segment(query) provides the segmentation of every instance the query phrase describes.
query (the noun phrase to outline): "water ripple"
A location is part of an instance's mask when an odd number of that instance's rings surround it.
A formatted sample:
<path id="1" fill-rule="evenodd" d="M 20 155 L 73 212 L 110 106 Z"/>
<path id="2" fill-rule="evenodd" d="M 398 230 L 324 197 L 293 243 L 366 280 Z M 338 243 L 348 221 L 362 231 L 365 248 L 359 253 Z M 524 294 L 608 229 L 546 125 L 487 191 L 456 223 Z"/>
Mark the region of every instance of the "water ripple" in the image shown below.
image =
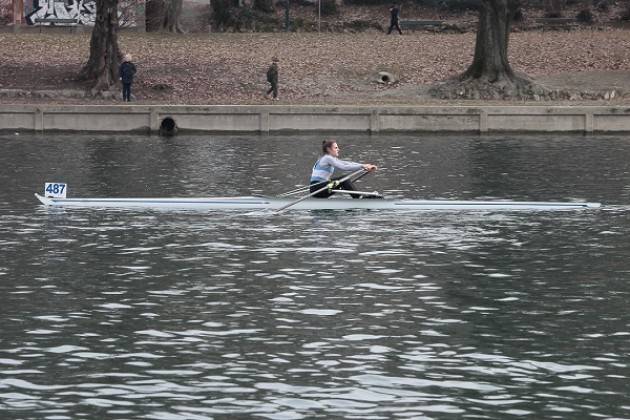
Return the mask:
<path id="1" fill-rule="evenodd" d="M 527 213 L 447 213 L 297 212 L 283 215 L 192 212 L 114 211 L 42 209 L 32 201 L 32 191 L 53 176 L 67 179 L 76 195 L 196 195 L 245 193 L 246 186 L 263 185 L 272 193 L 287 187 L 282 177 L 312 165 L 310 147 L 322 139 L 298 136 L 257 139 L 236 137 L 76 137 L 4 139 L 4 171 L 0 225 L 0 312 L 0 409 L 7 419 L 187 419 L 252 418 L 286 419 L 339 418 L 381 419 L 402 418 L 630 418 L 628 396 L 630 319 L 627 312 L 630 245 L 627 240 L 630 162 L 625 138 L 483 138 L 347 137 L 342 140 L 362 160 L 380 156 L 387 167 L 416 156 L 423 164 L 368 180 L 375 188 L 405 196 L 473 198 L 490 197 L 549 200 L 572 196 L 614 203 L 600 212 Z M 28 172 L 13 163 L 26 160 L 32 163 Z"/>

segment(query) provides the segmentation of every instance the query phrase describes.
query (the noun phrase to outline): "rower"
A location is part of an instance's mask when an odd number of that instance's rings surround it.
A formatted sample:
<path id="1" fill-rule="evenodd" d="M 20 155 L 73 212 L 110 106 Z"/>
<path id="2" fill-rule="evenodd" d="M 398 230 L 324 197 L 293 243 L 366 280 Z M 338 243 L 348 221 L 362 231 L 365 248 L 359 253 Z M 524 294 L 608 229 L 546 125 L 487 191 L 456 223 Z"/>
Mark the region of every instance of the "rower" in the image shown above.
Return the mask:
<path id="1" fill-rule="evenodd" d="M 322 147 L 323 155 L 319 158 L 313 167 L 312 174 L 310 180 L 310 191 L 311 193 L 323 188 L 330 182 L 340 178 L 332 178 L 333 172 L 337 169 L 344 171 L 356 171 L 362 169 L 369 172 L 377 171 L 377 166 L 369 163 L 359 163 L 341 160 L 338 158 L 340 149 L 335 139 L 323 140 Z M 314 195 L 315 198 L 327 198 L 334 194 L 335 189 L 339 190 L 356 191 L 352 183 L 352 179 L 347 179 L 331 189 L 326 189 Z M 350 194 L 354 198 L 361 198 L 362 194 Z"/>

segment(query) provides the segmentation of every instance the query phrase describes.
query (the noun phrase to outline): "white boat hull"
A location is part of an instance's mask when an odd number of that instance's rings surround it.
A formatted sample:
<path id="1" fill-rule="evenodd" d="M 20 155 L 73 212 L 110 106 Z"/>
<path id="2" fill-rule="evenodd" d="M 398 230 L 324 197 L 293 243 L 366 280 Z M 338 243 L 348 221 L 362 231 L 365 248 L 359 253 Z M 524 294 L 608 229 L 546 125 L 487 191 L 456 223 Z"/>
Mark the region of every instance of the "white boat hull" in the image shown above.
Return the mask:
<path id="1" fill-rule="evenodd" d="M 378 210 L 546 210 L 570 210 L 600 208 L 600 203 L 574 202 L 528 202 L 506 201 L 475 201 L 390 199 L 358 199 L 331 198 L 327 199 L 308 199 L 300 202 L 289 208 L 295 210 L 359 210 L 363 209 Z M 275 210 L 295 201 L 291 199 L 250 196 L 236 197 L 180 198 L 51 198 L 35 194 L 39 201 L 47 206 L 90 208 L 135 208 L 168 209 L 217 210 Z"/>

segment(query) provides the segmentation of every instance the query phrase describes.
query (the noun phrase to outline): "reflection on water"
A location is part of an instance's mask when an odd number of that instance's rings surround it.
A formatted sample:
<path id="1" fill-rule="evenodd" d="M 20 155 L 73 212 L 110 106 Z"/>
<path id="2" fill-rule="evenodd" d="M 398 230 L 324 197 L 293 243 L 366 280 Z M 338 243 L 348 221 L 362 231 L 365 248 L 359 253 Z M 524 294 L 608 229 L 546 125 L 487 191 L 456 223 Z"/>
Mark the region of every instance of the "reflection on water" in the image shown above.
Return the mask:
<path id="1" fill-rule="evenodd" d="M 628 177 L 630 145 L 618 138 L 484 138 L 344 137 L 339 140 L 346 158 L 376 161 L 388 169 L 364 182 L 393 196 L 467 198 L 495 197 L 534 200 L 584 199 L 608 204 L 602 211 L 486 213 L 290 212 L 277 216 L 214 212 L 115 211 L 44 209 L 31 197 L 47 180 L 67 181 L 73 196 L 151 196 L 280 193 L 305 181 L 320 139 L 316 137 L 180 137 L 169 140 L 139 137 L 7 137 L 3 139 L 0 235 L 0 409 L 3 419 L 72 419 L 355 418 L 359 419 L 464 418 L 630 418 L 628 282 Z"/>

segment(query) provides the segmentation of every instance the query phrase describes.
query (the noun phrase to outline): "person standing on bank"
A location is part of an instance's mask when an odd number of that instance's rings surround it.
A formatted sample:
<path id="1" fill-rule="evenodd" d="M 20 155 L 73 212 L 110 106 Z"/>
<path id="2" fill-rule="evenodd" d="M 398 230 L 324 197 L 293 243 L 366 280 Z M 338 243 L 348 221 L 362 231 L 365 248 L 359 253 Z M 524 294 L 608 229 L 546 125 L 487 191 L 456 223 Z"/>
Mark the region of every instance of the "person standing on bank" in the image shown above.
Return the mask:
<path id="1" fill-rule="evenodd" d="M 338 158 L 340 150 L 337 143 L 334 139 L 323 140 L 322 147 L 323 154 L 317 161 L 313 167 L 312 174 L 310 180 L 310 192 L 312 193 L 326 186 L 331 180 L 340 179 L 341 177 L 331 178 L 336 168 L 343 171 L 356 171 L 362 169 L 372 172 L 377 170 L 377 166 L 369 163 L 359 163 L 341 160 Z M 352 191 L 356 191 L 350 179 L 346 180 L 337 186 L 332 190 L 326 189 L 312 196 L 318 198 L 327 198 L 334 194 L 334 189 L 338 189 Z M 352 198 L 360 198 L 361 194 L 353 194 Z"/>
<path id="2" fill-rule="evenodd" d="M 402 31 L 400 25 L 400 10 L 396 3 L 393 3 L 389 10 L 390 12 L 390 25 L 387 34 L 391 34 L 392 31 L 395 27 L 402 36 Z"/>
<path id="3" fill-rule="evenodd" d="M 123 101 L 131 102 L 131 87 L 136 70 L 136 66 L 131 62 L 132 58 L 131 54 L 125 54 L 122 62 L 119 68 L 119 77 L 122 82 L 122 91 Z"/>
<path id="4" fill-rule="evenodd" d="M 272 58 L 272 63 L 267 71 L 267 80 L 271 85 L 270 89 L 266 92 L 266 97 L 269 98 L 269 95 L 273 93 L 273 100 L 278 100 L 278 60 L 277 56 Z"/>

